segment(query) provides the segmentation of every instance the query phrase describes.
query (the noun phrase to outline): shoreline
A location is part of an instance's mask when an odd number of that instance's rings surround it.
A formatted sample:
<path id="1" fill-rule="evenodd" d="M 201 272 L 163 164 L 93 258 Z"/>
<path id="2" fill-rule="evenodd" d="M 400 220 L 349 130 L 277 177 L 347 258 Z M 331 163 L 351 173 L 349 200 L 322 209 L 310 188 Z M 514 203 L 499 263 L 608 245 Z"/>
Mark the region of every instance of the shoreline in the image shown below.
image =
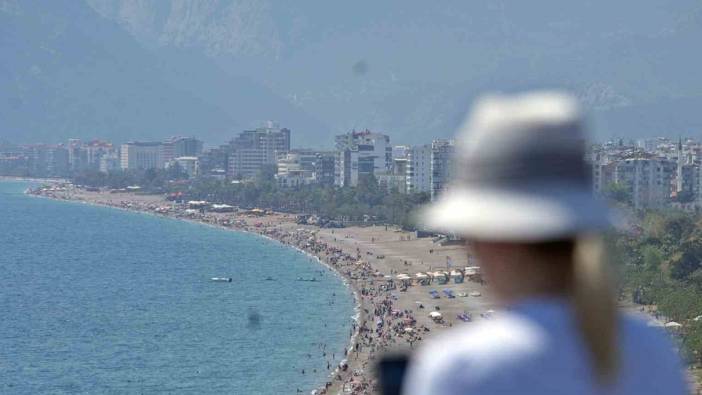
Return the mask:
<path id="1" fill-rule="evenodd" d="M 364 394 L 374 393 L 373 364 L 378 356 L 391 351 L 408 352 L 426 337 L 464 323 L 456 319 L 458 314 L 467 312 L 475 316 L 493 308 L 492 304 L 479 297 L 468 297 L 468 293 L 480 295 L 484 288 L 481 283 L 466 282 L 427 286 L 411 285 L 405 292 L 383 288 L 389 276 L 394 279 L 399 273 L 424 272 L 441 268 L 445 253 L 462 252 L 462 247 L 442 247 L 427 239 L 418 239 L 396 228 L 379 226 L 324 229 L 309 225 L 297 225 L 292 214 L 273 213 L 263 216 L 252 216 L 239 213 L 200 213 L 185 216 L 185 209 L 159 195 L 140 195 L 125 193 L 90 192 L 71 187 L 65 190 L 44 190 L 26 194 L 33 196 L 118 209 L 247 233 L 266 238 L 301 252 L 333 272 L 350 289 L 354 299 L 354 312 L 351 332 L 342 357 L 333 360 L 326 383 L 321 383 L 312 394 L 339 394 L 343 393 Z M 451 289 L 463 297 L 432 299 L 427 292 L 432 287 Z M 436 322 L 426 315 L 431 310 L 439 310 L 439 303 L 444 317 Z M 463 257 L 452 258 L 456 267 L 468 266 L 469 262 L 463 251 Z"/>
<path id="2" fill-rule="evenodd" d="M 351 293 L 354 299 L 354 314 L 349 318 L 357 323 L 359 321 L 363 307 L 358 290 L 354 283 L 347 278 L 333 266 L 324 261 L 321 257 L 272 237 L 265 234 L 242 229 L 235 229 L 191 219 L 182 218 L 178 218 L 166 215 L 162 215 L 151 212 L 131 209 L 93 202 L 81 200 L 60 199 L 39 194 L 31 193 L 24 194 L 31 197 L 81 204 L 118 210 L 165 219 L 190 223 L 195 225 L 206 226 L 230 232 L 239 232 L 269 240 L 307 256 L 333 273 Z M 347 347 L 349 350 L 353 348 L 358 334 L 357 328 L 350 337 Z M 338 373 L 339 367 L 338 366 L 326 377 L 333 378 Z M 27 180 L 23 179 L 12 179 L 12 181 L 40 181 L 36 179 Z M 346 361 L 345 357 L 340 363 Z M 320 393 L 315 390 L 313 394 Z M 52 182 L 58 182 L 55 180 L 49 180 Z"/>

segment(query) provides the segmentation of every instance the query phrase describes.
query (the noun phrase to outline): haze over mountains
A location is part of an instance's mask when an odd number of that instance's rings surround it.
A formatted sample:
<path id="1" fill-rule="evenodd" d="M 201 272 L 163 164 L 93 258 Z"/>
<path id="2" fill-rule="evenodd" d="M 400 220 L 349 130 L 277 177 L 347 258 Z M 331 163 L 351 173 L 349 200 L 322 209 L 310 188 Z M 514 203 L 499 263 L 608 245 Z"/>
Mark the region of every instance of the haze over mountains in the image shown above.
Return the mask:
<path id="1" fill-rule="evenodd" d="M 412 0 L 382 2 L 367 0 L 347 2 L 241 0 L 155 1 L 121 0 L 49 1 L 27 0 L 0 0 L 0 138 L 16 142 L 60 141 L 70 137 L 101 137 L 121 141 L 136 138 L 159 138 L 175 134 L 194 134 L 214 143 L 223 142 L 242 129 L 273 119 L 293 130 L 293 145 L 331 146 L 333 133 L 368 128 L 391 134 L 395 142 L 420 143 L 452 135 L 473 98 L 483 91 L 509 91 L 537 87 L 564 87 L 578 94 L 590 109 L 599 138 L 614 136 L 693 135 L 702 131 L 702 52 L 697 50 L 702 34 L 702 5 L 699 1 L 627 0 L 612 2 L 506 1 L 470 2 L 451 0 L 436 4 Z"/>

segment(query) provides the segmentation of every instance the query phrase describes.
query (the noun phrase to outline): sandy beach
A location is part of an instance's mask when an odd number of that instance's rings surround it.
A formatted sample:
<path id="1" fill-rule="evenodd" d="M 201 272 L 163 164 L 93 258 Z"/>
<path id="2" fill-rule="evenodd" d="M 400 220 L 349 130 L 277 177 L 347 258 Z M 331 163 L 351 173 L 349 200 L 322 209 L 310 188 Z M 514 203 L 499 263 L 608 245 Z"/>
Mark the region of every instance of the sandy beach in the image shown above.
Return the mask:
<path id="1" fill-rule="evenodd" d="M 420 285 L 416 273 L 449 272 L 472 265 L 463 246 L 455 244 L 442 246 L 430 238 L 417 238 L 413 232 L 407 232 L 393 226 L 350 227 L 333 229 L 297 224 L 295 215 L 278 213 L 256 215 L 246 212 L 217 213 L 188 210 L 187 206 L 167 201 L 162 195 L 143 195 L 131 193 L 92 192 L 69 186 L 38 191 L 33 194 L 54 199 L 73 201 L 112 207 L 198 222 L 233 230 L 249 232 L 265 236 L 310 254 L 341 275 L 354 291 L 359 315 L 353 326 L 345 356 L 329 357 L 330 374 L 328 382 L 315 391 L 319 394 L 374 394 L 374 361 L 386 352 L 407 352 L 429 337 L 458 325 L 471 325 L 471 321 L 489 318 L 495 306 L 485 296 L 485 287 L 479 279 L 467 276 L 456 283 L 456 278 L 434 279 L 430 284 Z M 430 312 L 439 312 L 441 318 L 430 318 Z M 403 273 L 412 280 L 401 280 Z M 435 297 L 429 294 L 432 290 L 436 291 Z"/>

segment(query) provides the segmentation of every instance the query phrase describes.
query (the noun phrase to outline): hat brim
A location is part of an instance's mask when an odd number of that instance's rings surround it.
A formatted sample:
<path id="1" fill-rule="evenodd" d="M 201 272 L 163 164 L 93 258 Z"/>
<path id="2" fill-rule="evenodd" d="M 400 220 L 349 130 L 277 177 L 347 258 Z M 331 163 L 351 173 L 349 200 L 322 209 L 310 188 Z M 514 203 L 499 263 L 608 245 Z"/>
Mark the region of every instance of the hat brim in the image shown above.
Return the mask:
<path id="1" fill-rule="evenodd" d="M 579 188 L 567 188 L 546 186 L 512 190 L 483 188 L 476 189 L 464 188 L 455 188 L 444 192 L 439 199 L 420 212 L 419 223 L 431 230 L 455 233 L 470 239 L 500 241 L 521 241 L 532 242 L 562 239 L 580 234 L 596 232 L 604 230 L 616 222 L 614 212 L 603 202 L 595 198 L 590 190 Z"/>

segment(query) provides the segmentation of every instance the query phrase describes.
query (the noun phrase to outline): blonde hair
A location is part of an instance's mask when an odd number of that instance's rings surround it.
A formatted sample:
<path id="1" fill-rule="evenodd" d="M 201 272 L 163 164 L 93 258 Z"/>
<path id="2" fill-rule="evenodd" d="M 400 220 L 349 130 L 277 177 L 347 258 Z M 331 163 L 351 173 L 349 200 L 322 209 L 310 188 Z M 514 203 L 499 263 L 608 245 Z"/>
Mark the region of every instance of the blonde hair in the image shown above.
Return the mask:
<path id="1" fill-rule="evenodd" d="M 576 323 L 585 345 L 589 352 L 595 377 L 601 385 L 608 385 L 613 383 L 616 379 L 619 367 L 619 356 L 617 344 L 618 336 L 618 324 L 615 288 L 610 274 L 606 265 L 604 244 L 601 236 L 591 235 L 576 238 L 574 251 L 573 284 L 572 302 L 574 307 Z"/>

